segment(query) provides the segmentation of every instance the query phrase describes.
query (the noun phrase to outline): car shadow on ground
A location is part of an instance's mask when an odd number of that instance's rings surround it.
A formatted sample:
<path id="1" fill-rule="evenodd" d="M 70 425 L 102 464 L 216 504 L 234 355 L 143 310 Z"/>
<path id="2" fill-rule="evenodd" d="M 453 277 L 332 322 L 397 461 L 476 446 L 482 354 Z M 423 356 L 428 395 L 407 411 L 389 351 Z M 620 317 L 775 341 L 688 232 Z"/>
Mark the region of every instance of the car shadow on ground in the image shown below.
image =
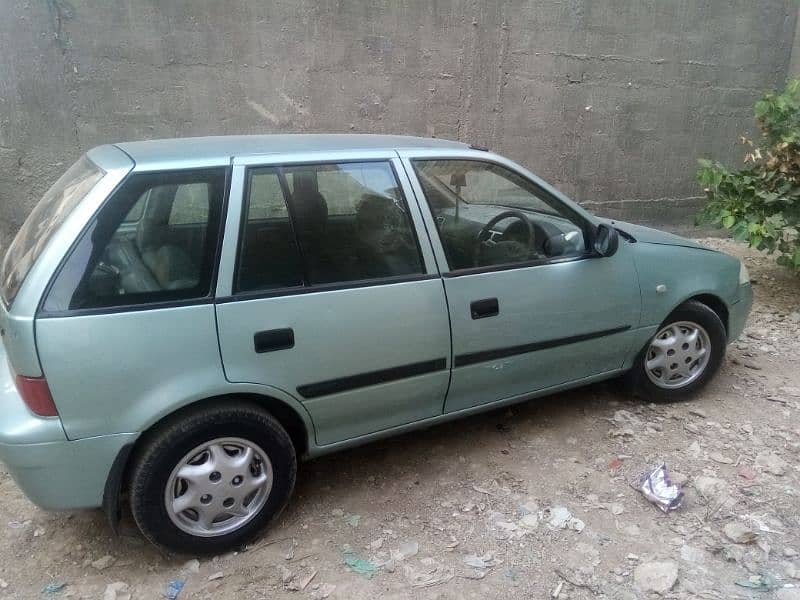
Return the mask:
<path id="1" fill-rule="evenodd" d="M 537 431 L 550 430 L 557 432 L 568 428 L 579 417 L 608 418 L 622 401 L 636 403 L 635 399 L 623 395 L 615 382 L 604 382 L 577 389 L 532 399 L 524 402 L 407 433 L 317 458 L 300 464 L 295 492 L 283 514 L 252 545 L 268 539 L 290 536 L 295 527 L 310 519 L 321 509 L 321 505 L 339 507 L 346 513 L 355 500 L 368 497 L 372 488 L 386 485 L 388 481 L 407 490 L 418 488 L 426 494 L 441 474 L 443 465 L 457 465 L 475 454 L 476 439 L 487 453 L 502 452 L 505 445 L 534 438 Z M 147 562 L 164 560 L 181 562 L 187 558 L 169 556 L 147 542 L 140 534 L 127 507 L 123 506 L 123 518 L 119 525 L 119 536 L 114 536 L 104 513 L 98 510 L 77 512 L 66 516 L 52 515 L 69 539 L 80 540 L 89 535 L 121 557 L 132 552 Z"/>

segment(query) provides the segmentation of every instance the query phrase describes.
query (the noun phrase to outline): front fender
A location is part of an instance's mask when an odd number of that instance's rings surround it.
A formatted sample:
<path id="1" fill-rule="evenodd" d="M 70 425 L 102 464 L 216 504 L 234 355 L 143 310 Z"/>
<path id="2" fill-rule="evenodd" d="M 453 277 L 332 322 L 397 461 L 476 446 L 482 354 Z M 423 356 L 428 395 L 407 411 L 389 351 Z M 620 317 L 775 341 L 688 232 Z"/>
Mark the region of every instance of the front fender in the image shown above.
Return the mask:
<path id="1" fill-rule="evenodd" d="M 739 263 L 738 259 L 722 253 L 708 250 L 658 244 L 636 243 L 634 261 L 638 272 L 642 299 L 642 327 L 658 325 L 678 306 L 692 297 L 705 294 L 714 296 L 720 299 L 728 309 L 738 300 L 739 287 L 738 283 Z"/>

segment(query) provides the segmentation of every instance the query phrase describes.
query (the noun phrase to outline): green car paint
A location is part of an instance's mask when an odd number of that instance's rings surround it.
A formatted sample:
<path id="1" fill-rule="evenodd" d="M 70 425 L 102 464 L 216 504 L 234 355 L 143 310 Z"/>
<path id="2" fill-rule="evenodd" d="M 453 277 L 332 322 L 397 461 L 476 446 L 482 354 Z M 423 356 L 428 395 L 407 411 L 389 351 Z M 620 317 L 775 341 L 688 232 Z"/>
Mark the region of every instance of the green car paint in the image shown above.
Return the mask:
<path id="1" fill-rule="evenodd" d="M 1 361 L 9 367 L 0 369 L 0 457 L 30 500 L 49 510 L 101 506 L 132 444 L 161 420 L 197 403 L 236 395 L 263 400 L 292 422 L 304 455 L 309 457 L 619 375 L 628 369 L 668 314 L 687 299 L 703 297 L 723 316 L 730 342 L 741 334 L 753 300 L 749 284 L 741 280 L 739 260 L 677 236 L 631 224 L 613 223 L 626 234 L 615 253 L 464 273 L 452 273 L 413 161 L 457 158 L 496 163 L 544 190 L 590 228 L 610 222 L 593 216 L 528 171 L 502 157 L 453 142 L 396 136 L 246 136 L 128 143 L 92 149 L 86 156 L 105 173 L 47 240 L 12 301 L 0 301 Z M 247 168 L 322 162 L 385 161 L 396 175 L 422 261 L 421 275 L 357 285 L 334 286 L 310 292 L 238 296 L 235 287 Z M 211 295 L 201 300 L 104 310 L 45 312 L 42 305 L 81 234 L 105 206 L 108 198 L 134 174 L 177 171 L 214 167 L 227 168 L 228 198 Z M 45 377 L 59 416 L 37 417 L 23 402 L 15 384 L 15 376 Z M 292 330 L 291 345 L 277 352 L 254 352 L 254 332 Z M 472 303 L 480 300 L 497 313 L 483 319 Z"/>

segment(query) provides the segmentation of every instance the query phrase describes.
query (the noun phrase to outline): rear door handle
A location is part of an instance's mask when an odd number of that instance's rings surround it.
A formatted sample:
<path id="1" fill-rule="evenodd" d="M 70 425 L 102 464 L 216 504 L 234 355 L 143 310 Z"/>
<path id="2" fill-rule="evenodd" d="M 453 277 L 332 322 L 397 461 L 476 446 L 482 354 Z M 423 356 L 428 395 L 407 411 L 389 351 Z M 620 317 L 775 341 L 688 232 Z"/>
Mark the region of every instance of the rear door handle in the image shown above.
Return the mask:
<path id="1" fill-rule="evenodd" d="M 261 331 L 254 334 L 254 348 L 256 353 L 265 353 L 280 350 L 289 349 L 294 347 L 294 333 L 292 328 L 283 328 L 277 329 Z"/>
<path id="2" fill-rule="evenodd" d="M 471 302 L 470 306 L 471 312 L 471 316 L 473 320 L 496 316 L 499 314 L 499 303 L 497 298 L 488 298 Z"/>

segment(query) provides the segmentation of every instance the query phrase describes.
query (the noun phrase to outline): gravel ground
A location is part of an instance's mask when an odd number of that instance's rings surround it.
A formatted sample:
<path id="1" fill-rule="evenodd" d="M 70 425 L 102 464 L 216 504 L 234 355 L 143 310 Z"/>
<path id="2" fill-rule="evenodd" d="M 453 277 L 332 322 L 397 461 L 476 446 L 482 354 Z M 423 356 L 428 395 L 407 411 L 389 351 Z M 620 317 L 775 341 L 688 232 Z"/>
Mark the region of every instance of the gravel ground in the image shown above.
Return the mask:
<path id="1" fill-rule="evenodd" d="M 773 265 L 772 260 L 730 242 L 710 239 L 705 243 L 744 257 L 754 279 L 756 302 L 745 336 L 731 346 L 721 373 L 696 401 L 675 405 L 648 405 L 627 397 L 609 383 L 548 397 L 302 464 L 296 494 L 280 521 L 248 550 L 208 559 L 163 556 L 141 538 L 128 518 L 123 524 L 121 537 L 112 536 L 101 512 L 47 513 L 29 504 L 0 466 L 0 598 L 160 598 L 175 579 L 186 583 L 178 598 L 572 598 L 680 598 L 800 598 L 800 411 L 798 280 Z M 662 461 L 685 487 L 684 506 L 669 514 L 662 513 L 629 484 L 639 472 Z M 548 522 L 566 518 L 568 528 L 554 528 Z M 60 591 L 42 591 L 53 583 Z"/>

